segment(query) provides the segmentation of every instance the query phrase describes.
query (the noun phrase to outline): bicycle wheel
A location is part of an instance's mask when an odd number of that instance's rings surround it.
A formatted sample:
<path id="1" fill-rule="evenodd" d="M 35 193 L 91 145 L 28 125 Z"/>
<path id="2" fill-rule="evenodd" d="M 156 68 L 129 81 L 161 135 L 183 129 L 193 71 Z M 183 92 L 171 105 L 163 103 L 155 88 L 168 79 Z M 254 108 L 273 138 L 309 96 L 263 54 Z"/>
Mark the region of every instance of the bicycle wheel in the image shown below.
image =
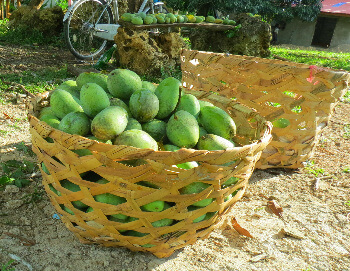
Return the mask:
<path id="1" fill-rule="evenodd" d="M 93 34 L 96 32 L 95 27 L 96 23 L 103 24 L 108 24 L 113 22 L 113 16 L 111 8 L 106 3 L 104 0 L 82 0 L 75 4 L 75 5 L 71 11 L 69 16 L 64 23 L 64 35 L 67 46 L 73 55 L 79 59 L 84 60 L 89 60 L 94 59 L 103 52 L 107 44 L 107 41 L 96 36 Z"/>

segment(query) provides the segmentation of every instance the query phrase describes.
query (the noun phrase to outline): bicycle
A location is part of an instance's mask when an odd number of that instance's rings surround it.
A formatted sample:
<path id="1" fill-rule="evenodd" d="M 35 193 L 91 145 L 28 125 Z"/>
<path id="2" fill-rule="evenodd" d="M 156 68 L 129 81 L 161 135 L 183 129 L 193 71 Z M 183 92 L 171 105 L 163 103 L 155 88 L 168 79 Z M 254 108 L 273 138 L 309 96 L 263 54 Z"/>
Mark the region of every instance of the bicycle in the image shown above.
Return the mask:
<path id="1" fill-rule="evenodd" d="M 69 0 L 70 5 L 64 16 L 63 22 L 64 24 L 64 37 L 68 48 L 75 57 L 82 60 L 94 60 L 104 51 L 107 45 L 108 41 L 113 41 L 119 26 L 118 22 L 119 18 L 118 4 L 118 0 L 79 0 L 71 4 Z M 144 0 L 141 5 L 138 12 L 153 13 L 167 12 L 164 2 L 156 0 Z"/>

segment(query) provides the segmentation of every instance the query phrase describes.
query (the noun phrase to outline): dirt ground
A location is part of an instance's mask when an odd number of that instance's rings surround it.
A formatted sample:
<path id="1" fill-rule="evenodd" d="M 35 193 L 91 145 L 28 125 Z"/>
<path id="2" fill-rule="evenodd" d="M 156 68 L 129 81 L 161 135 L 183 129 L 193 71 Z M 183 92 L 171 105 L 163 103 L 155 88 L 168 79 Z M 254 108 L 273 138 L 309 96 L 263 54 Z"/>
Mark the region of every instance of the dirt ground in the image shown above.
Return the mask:
<path id="1" fill-rule="evenodd" d="M 350 270 L 350 205 L 345 204 L 350 201 L 350 105 L 340 101 L 328 126 L 324 129 L 310 167 L 296 170 L 275 169 L 254 171 L 244 197 L 230 210 L 229 216 L 236 218 L 239 224 L 251 234 L 252 238 L 241 235 L 230 227 L 212 232 L 208 239 L 198 241 L 194 244 L 179 250 L 169 257 L 160 259 L 148 253 L 132 252 L 124 248 L 108 248 L 91 245 L 81 244 L 57 217 L 56 213 L 44 191 L 39 172 L 29 177 L 32 181 L 29 186 L 22 188 L 9 185 L 0 191 L 0 267 L 11 259 L 15 260 L 13 266 L 16 271 L 74 271 L 81 270 L 94 271 L 98 270 L 113 271 L 140 271 L 149 270 L 158 271 L 217 270 L 248 271 L 294 271 L 301 270 L 343 271 Z M 14 87 L 0 92 L 0 163 L 13 159 L 36 161 L 30 156 L 19 147 L 21 142 L 30 147 L 31 141 L 24 103 L 25 97 L 10 93 Z M 76 62 L 68 52 L 58 52 L 53 48 L 0 46 L 0 77 L 6 73 L 19 73 L 24 70 L 52 66 L 58 66 Z M 267 206 L 272 199 L 283 208 L 283 219 L 274 214 Z M 28 203 L 28 194 L 42 199 L 34 203 Z M 53 53 L 57 58 L 50 57 Z"/>

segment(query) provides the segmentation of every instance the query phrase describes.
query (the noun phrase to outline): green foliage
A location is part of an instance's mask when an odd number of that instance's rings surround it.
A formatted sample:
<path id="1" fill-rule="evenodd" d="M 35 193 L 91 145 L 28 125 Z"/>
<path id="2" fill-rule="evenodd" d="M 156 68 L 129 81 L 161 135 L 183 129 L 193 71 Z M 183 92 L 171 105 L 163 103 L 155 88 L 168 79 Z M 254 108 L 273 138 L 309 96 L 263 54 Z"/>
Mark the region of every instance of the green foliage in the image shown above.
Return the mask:
<path id="1" fill-rule="evenodd" d="M 322 176 L 325 172 L 324 169 L 320 168 L 317 168 L 315 165 L 314 161 L 307 161 L 305 164 L 305 169 L 308 173 L 312 174 L 316 177 L 317 177 L 321 174 Z"/>
<path id="2" fill-rule="evenodd" d="M 0 20 L 0 43 L 3 42 L 9 43 L 17 45 L 30 45 L 34 44 L 45 45 L 50 45 L 63 48 L 65 47 L 63 36 L 63 31 L 60 36 L 44 36 L 43 33 L 36 29 L 30 29 L 21 27 L 11 28 L 9 26 L 9 19 Z"/>
<path id="3" fill-rule="evenodd" d="M 292 0 L 276 0 L 272 1 L 250 0 L 211 0 L 213 1 L 205 0 L 167 0 L 167 6 L 177 10 L 193 12 L 197 12 L 198 15 L 206 16 L 215 14 L 215 10 L 225 14 L 234 13 L 247 13 L 252 15 L 257 14 L 261 15 L 264 20 L 271 21 L 273 20 L 278 21 L 289 21 L 295 17 L 307 21 L 313 21 L 317 16 L 320 13 L 322 0 L 300 0 L 296 1 Z"/>
<path id="4" fill-rule="evenodd" d="M 0 271 L 13 271 L 16 269 L 10 266 L 13 265 L 14 261 L 15 260 L 11 260 L 6 263 L 4 264 L 1 264 L 0 269 L 1 267 Z"/>
<path id="5" fill-rule="evenodd" d="M 29 184 L 31 180 L 27 179 L 27 175 L 33 173 L 36 167 L 35 163 L 25 160 L 21 161 L 13 160 L 9 160 L 0 164 L 2 168 L 2 175 L 0 178 L 0 187 L 5 185 L 12 184 L 20 188 Z"/>

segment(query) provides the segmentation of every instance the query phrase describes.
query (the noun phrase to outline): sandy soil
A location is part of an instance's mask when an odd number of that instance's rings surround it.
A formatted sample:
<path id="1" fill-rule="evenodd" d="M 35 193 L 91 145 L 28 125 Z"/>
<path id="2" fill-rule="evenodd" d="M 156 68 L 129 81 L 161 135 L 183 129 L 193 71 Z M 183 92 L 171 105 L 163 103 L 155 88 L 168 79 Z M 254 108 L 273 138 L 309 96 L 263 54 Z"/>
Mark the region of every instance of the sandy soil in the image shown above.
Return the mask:
<path id="1" fill-rule="evenodd" d="M 11 259 L 15 260 L 13 266 L 16 271 L 75 271 L 79 270 L 134 271 L 151 270 L 155 271 L 220 270 L 255 271 L 325 270 L 343 271 L 350 270 L 350 133 L 349 124 L 350 104 L 339 103 L 329 124 L 323 131 L 311 166 L 295 170 L 276 169 L 264 170 L 255 170 L 245 195 L 230 211 L 229 216 L 235 217 L 239 224 L 251 234 L 252 238 L 241 235 L 230 227 L 212 232 L 208 239 L 199 241 L 176 252 L 168 258 L 160 259 L 148 253 L 136 253 L 123 248 L 108 248 L 81 244 L 57 217 L 56 213 L 44 191 L 39 172 L 29 177 L 32 181 L 29 186 L 22 188 L 9 185 L 0 191 L 0 267 Z M 0 163 L 13 159 L 35 161 L 35 157 L 31 157 L 18 146 L 21 142 L 30 147 L 30 137 L 24 104 L 25 97 L 10 93 L 11 89 L 0 89 Z M 75 61 L 64 51 L 56 61 L 45 62 L 40 58 L 44 51 L 50 56 L 50 48 L 19 48 L 15 50 L 0 45 L 0 56 L 8 55 L 11 60 L 1 57 L 0 74 L 18 72 L 17 65 L 29 69 L 29 66 L 62 65 L 68 61 Z M 267 204 L 273 199 L 283 210 L 282 218 L 273 213 Z M 37 196 L 40 200 L 28 203 L 28 195 Z M 24 60 L 20 60 L 23 54 L 30 56 Z"/>

